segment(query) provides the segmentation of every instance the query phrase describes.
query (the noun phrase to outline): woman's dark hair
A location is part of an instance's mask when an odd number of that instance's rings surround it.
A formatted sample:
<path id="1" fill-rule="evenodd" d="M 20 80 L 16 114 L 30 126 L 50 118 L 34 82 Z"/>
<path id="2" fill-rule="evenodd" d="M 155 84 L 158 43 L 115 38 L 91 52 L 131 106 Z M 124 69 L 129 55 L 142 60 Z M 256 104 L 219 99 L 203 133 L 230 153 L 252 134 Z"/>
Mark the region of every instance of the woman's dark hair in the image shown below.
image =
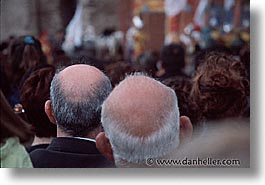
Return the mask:
<path id="1" fill-rule="evenodd" d="M 167 71 L 169 70 L 172 71 L 172 70 L 177 71 L 181 71 L 185 66 L 185 48 L 178 44 L 171 44 L 162 47 L 160 56 L 162 63 L 163 68 Z"/>
<path id="2" fill-rule="evenodd" d="M 28 124 L 21 119 L 20 117 L 15 114 L 7 101 L 4 96 L 1 90 L 0 89 L 0 93 L 1 101 L 0 99 L 1 111 L 1 117 L 0 115 L 1 123 L 1 143 L 4 143 L 5 139 L 12 137 L 18 137 L 22 143 L 26 141 L 30 138 L 31 134 L 30 128 L 29 124 Z"/>
<path id="3" fill-rule="evenodd" d="M 139 66 L 141 70 L 142 71 L 153 77 L 157 77 L 155 75 L 157 71 L 157 66 L 156 68 L 157 63 L 159 60 L 159 53 L 155 51 L 151 52 L 152 51 L 148 51 L 144 53 L 137 58 L 137 62 L 139 63 Z"/>
<path id="4" fill-rule="evenodd" d="M 114 87 L 122 80 L 126 77 L 126 75 L 131 73 L 136 72 L 136 69 L 132 66 L 127 63 L 123 62 L 119 61 L 121 62 L 117 62 L 110 64 L 105 68 L 106 74 L 109 77 L 113 87 Z"/>
<path id="5" fill-rule="evenodd" d="M 240 51 L 239 55 L 240 57 L 240 61 L 244 64 L 248 74 L 248 78 L 250 81 L 250 49 L 248 45 L 245 45 Z"/>
<path id="6" fill-rule="evenodd" d="M 174 76 L 176 77 L 171 77 L 166 79 L 162 81 L 162 83 L 169 87 L 171 87 L 175 92 L 178 98 L 178 103 L 180 114 L 181 116 L 185 116 L 184 115 L 189 117 L 194 127 L 199 126 L 197 125 L 198 121 L 198 118 L 197 111 L 195 108 L 194 104 L 190 98 L 190 91 L 192 86 L 191 79 L 186 77 L 180 76 Z"/>
<path id="7" fill-rule="evenodd" d="M 244 66 L 240 61 L 235 60 L 233 56 L 221 53 L 212 52 L 205 56 L 204 61 L 198 68 L 195 75 L 193 79 L 193 84 L 190 96 L 198 106 L 198 110 L 201 114 L 201 118 L 212 120 L 235 117 L 243 117 L 246 110 L 248 106 L 249 86 L 249 82 L 247 78 L 246 71 Z"/>
<path id="8" fill-rule="evenodd" d="M 227 55 L 232 55 L 232 50 L 225 46 L 220 44 L 215 44 L 217 45 L 214 45 L 210 47 L 200 51 L 199 52 L 195 54 L 194 62 L 195 66 L 195 69 L 197 69 L 200 64 L 204 62 L 204 60 L 205 56 L 210 54 L 211 53 L 223 53 Z"/>
<path id="9" fill-rule="evenodd" d="M 28 70 L 40 64 L 46 63 L 46 58 L 43 52 L 41 47 L 41 43 L 37 39 L 32 36 L 21 36 L 13 41 L 11 44 L 8 56 L 8 61 L 11 67 L 12 73 L 11 79 L 10 81 L 13 87 L 14 86 L 18 86 L 20 81 L 22 77 L 26 72 Z"/>
<path id="10" fill-rule="evenodd" d="M 46 114 L 44 109 L 45 103 L 50 97 L 50 85 L 54 75 L 55 75 L 55 67 L 50 65 L 46 65 L 34 71 L 26 78 L 20 90 L 20 100 L 23 107 L 28 120 L 33 126 L 35 133 L 36 137 L 56 137 L 56 125 L 50 122 Z"/>

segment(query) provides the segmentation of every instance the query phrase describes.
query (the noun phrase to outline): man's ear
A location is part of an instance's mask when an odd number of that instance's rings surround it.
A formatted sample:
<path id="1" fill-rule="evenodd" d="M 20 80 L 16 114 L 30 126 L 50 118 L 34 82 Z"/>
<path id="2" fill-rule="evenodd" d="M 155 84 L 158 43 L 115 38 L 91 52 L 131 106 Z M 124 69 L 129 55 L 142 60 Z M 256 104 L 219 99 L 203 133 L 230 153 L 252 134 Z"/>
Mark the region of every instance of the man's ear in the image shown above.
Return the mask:
<path id="1" fill-rule="evenodd" d="M 111 146 L 111 145 L 108 138 L 106 136 L 104 132 L 101 132 L 97 135 L 96 140 L 96 146 L 99 151 L 108 159 L 111 161 L 114 161 L 113 152 Z"/>
<path id="2" fill-rule="evenodd" d="M 47 100 L 45 103 L 45 112 L 49 119 L 52 123 L 56 124 L 56 123 L 52 107 L 51 102 L 51 100 Z"/>
<path id="3" fill-rule="evenodd" d="M 193 128 L 192 124 L 190 120 L 187 116 L 181 116 L 180 119 L 180 143 L 183 144 L 184 144 L 190 141 L 191 138 L 193 133 Z"/>

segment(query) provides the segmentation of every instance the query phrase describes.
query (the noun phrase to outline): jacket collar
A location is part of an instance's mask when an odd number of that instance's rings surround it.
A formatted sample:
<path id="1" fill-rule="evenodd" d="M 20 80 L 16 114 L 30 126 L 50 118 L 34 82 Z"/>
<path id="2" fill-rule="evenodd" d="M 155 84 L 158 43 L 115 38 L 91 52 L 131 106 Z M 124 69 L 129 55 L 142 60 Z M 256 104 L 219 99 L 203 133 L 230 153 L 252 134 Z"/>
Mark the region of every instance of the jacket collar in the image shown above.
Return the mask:
<path id="1" fill-rule="evenodd" d="M 78 138 L 70 137 L 57 137 L 59 138 L 54 138 L 48 148 L 46 149 L 61 152 L 66 152 L 84 154 L 99 154 L 101 153 L 97 150 L 95 142 Z"/>

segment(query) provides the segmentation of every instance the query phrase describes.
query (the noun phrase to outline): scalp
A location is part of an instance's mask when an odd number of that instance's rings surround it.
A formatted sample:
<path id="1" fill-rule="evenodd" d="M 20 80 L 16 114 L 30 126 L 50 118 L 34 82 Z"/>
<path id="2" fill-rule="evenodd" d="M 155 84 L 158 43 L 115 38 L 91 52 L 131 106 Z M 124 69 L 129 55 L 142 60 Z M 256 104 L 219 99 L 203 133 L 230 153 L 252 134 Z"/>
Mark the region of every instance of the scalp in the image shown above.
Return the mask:
<path id="1" fill-rule="evenodd" d="M 176 96 L 173 90 L 157 81 L 148 77 L 144 76 L 129 76 L 117 86 L 106 100 L 104 108 L 104 113 L 111 117 L 112 120 L 116 120 L 116 124 L 118 124 L 119 128 L 131 135 L 142 137 L 148 136 L 160 129 L 165 123 L 160 120 L 165 120 L 169 112 L 175 108 L 176 104 Z"/>
<path id="2" fill-rule="evenodd" d="M 84 97 L 88 94 L 92 93 L 91 91 L 103 80 L 104 76 L 104 75 L 101 71 L 96 68 L 92 66 L 81 64 L 77 64 L 79 65 L 74 65 L 66 68 L 58 74 L 58 78 L 60 82 L 60 85 L 65 96 L 68 100 L 73 101 L 81 101 L 83 97 Z"/>

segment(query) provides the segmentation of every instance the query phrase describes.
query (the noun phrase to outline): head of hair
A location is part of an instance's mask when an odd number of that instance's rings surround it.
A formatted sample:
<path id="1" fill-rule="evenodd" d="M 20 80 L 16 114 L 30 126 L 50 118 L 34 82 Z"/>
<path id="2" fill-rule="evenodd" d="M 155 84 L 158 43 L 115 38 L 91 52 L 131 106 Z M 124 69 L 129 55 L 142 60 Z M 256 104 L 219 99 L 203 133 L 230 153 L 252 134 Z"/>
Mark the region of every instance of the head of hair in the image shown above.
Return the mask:
<path id="1" fill-rule="evenodd" d="M 1 120 L 1 143 L 4 143 L 5 139 L 9 138 L 10 137 L 18 137 L 22 143 L 28 140 L 31 135 L 30 126 L 25 122 L 18 116 L 15 114 L 7 101 L 4 96 L 1 90 L 0 89 L 0 93 L 1 101 L 0 99 L 1 110 L 0 108 L 1 114 L 0 118 Z"/>
<path id="2" fill-rule="evenodd" d="M 147 51 L 149 52 L 146 52 L 138 57 L 138 59 L 137 59 L 140 66 L 141 71 L 142 71 L 153 77 L 155 77 L 155 75 L 157 71 L 157 66 L 156 66 L 159 59 L 159 54 L 155 53 L 157 52 L 153 52 Z"/>
<path id="3" fill-rule="evenodd" d="M 250 79 L 250 49 L 248 45 L 245 45 L 240 51 L 239 55 L 240 57 L 240 61 L 244 64 L 248 74 L 248 79 Z"/>
<path id="4" fill-rule="evenodd" d="M 185 66 L 185 50 L 181 45 L 177 44 L 173 43 L 175 44 L 170 44 L 162 47 L 161 54 L 160 58 L 161 58 L 163 68 L 167 71 L 181 71 Z"/>
<path id="5" fill-rule="evenodd" d="M 10 92 L 11 88 L 10 90 L 10 85 L 7 73 L 6 74 L 6 69 L 4 65 L 1 62 L 0 64 L 0 87 L 4 95 L 7 97 L 9 96 Z"/>
<path id="6" fill-rule="evenodd" d="M 106 73 L 107 75 L 110 79 L 113 86 L 113 87 L 119 83 L 122 80 L 126 77 L 126 74 L 129 74 L 136 71 L 136 69 L 129 64 L 124 62 L 115 62 L 117 63 L 108 64 L 110 65 L 106 66 Z"/>
<path id="7" fill-rule="evenodd" d="M 101 106 L 103 102 L 108 96 L 112 89 L 111 83 L 107 76 L 102 73 L 102 79 L 97 82 L 93 84 L 89 84 L 89 79 L 86 79 L 82 85 L 84 87 L 79 87 L 80 83 L 76 83 L 72 81 L 72 86 L 68 88 L 74 91 L 78 91 L 82 88 L 82 92 L 79 98 L 75 99 L 67 96 L 66 90 L 62 82 L 62 78 L 60 77 L 60 73 L 54 75 L 54 77 L 51 83 L 50 96 L 53 110 L 57 126 L 65 132 L 72 136 L 86 137 L 88 133 L 96 128 L 100 127 L 100 118 Z M 87 88 L 89 85 L 89 89 L 83 89 L 86 85 Z"/>
<path id="8" fill-rule="evenodd" d="M 45 103 L 50 97 L 50 85 L 53 77 L 55 73 L 55 68 L 50 65 L 46 65 L 32 72 L 25 80 L 20 90 L 20 100 L 23 106 L 26 115 L 28 120 L 34 127 L 35 135 L 38 137 L 56 137 L 56 126 L 50 122 L 46 114 L 44 109 Z"/>
<path id="9" fill-rule="evenodd" d="M 14 85 L 18 85 L 22 76 L 24 75 L 27 70 L 36 66 L 43 63 L 46 63 L 46 59 L 41 47 L 41 44 L 38 39 L 37 39 L 32 36 L 21 36 L 13 41 L 11 44 L 10 49 L 8 56 L 8 60 L 10 65 L 11 65 L 12 75 L 11 83 Z"/>
<path id="10" fill-rule="evenodd" d="M 104 67 L 102 61 L 99 60 L 90 56 L 82 55 L 75 57 L 71 59 L 70 65 L 79 64 L 84 64 L 88 65 L 93 66 L 101 70 L 102 72 L 104 69 Z"/>
<path id="11" fill-rule="evenodd" d="M 249 82 L 246 77 L 246 71 L 244 66 L 240 61 L 235 60 L 233 56 L 222 53 L 218 53 L 212 52 L 205 56 L 204 62 L 199 66 L 193 79 L 193 86 L 191 92 L 191 97 L 198 106 L 201 116 L 209 120 L 214 120 L 232 117 L 241 117 L 246 110 L 248 102 L 249 90 Z"/>
<path id="12" fill-rule="evenodd" d="M 117 86 L 103 103 L 102 108 L 101 120 L 105 131 L 105 133 L 111 144 L 116 165 L 121 166 L 125 161 L 130 164 L 134 164 L 143 165 L 147 158 L 158 158 L 167 156 L 175 149 L 176 149 L 179 143 L 179 111 L 177 103 L 177 98 L 174 91 L 170 88 L 151 78 L 139 74 L 135 74 L 129 76 Z"/>
<path id="13" fill-rule="evenodd" d="M 225 46 L 221 44 L 216 44 L 212 46 L 203 50 L 199 51 L 195 56 L 194 61 L 195 65 L 195 69 L 197 69 L 198 66 L 202 63 L 203 63 L 205 59 L 204 59 L 206 55 L 208 55 L 213 52 L 214 53 L 225 53 L 227 55 L 231 55 L 233 54 L 232 50 Z"/>
<path id="14" fill-rule="evenodd" d="M 175 77 L 170 77 L 162 81 L 162 83 L 171 88 L 174 90 L 178 98 L 178 103 L 180 114 L 180 116 L 188 116 L 190 119 L 193 126 L 197 126 L 198 120 L 197 110 L 196 109 L 194 103 L 190 98 L 190 93 L 192 85 L 191 79 L 186 77 L 180 76 L 173 76 Z"/>

